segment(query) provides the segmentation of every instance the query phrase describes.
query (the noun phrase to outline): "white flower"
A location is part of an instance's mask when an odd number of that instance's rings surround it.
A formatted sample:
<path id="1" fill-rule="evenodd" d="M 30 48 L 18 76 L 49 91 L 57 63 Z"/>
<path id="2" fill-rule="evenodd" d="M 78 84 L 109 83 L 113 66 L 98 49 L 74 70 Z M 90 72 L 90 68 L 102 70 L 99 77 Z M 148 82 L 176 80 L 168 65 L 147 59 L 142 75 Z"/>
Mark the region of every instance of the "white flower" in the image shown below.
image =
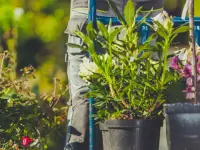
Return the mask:
<path id="1" fill-rule="evenodd" d="M 161 24 L 164 25 L 165 17 L 164 19 L 163 13 L 160 13 L 151 19 L 153 19 L 153 21 L 157 21 Z"/>
<path id="2" fill-rule="evenodd" d="M 17 22 L 19 20 L 24 13 L 24 9 L 19 7 L 18 7 L 14 9 L 14 18 Z"/>
<path id="3" fill-rule="evenodd" d="M 188 56 L 188 52 L 184 47 L 182 50 L 181 48 L 179 55 L 178 56 L 179 60 L 181 60 L 184 65 L 187 63 Z"/>
<path id="4" fill-rule="evenodd" d="M 168 28 L 168 24 L 170 23 L 173 24 L 173 23 L 170 17 L 169 17 L 167 12 L 166 11 L 162 11 L 164 12 L 160 13 L 151 19 L 153 19 L 153 21 L 157 21 L 158 22 L 167 29 Z M 155 30 L 157 30 L 157 25 L 155 25 Z"/>
<path id="5" fill-rule="evenodd" d="M 191 49 L 189 49 L 183 48 L 182 50 L 181 48 L 179 55 L 178 56 L 179 60 L 181 60 L 183 64 L 184 65 L 188 64 L 192 64 L 192 53 Z"/>
<path id="6" fill-rule="evenodd" d="M 90 62 L 90 60 L 88 58 L 84 57 L 83 60 L 83 62 L 79 65 L 80 69 L 79 74 L 82 78 L 84 80 L 87 82 L 90 77 L 93 73 L 97 73 L 98 71 L 98 67 L 94 62 Z"/>
<path id="7" fill-rule="evenodd" d="M 133 62 L 135 58 L 134 57 L 130 57 L 130 62 Z"/>

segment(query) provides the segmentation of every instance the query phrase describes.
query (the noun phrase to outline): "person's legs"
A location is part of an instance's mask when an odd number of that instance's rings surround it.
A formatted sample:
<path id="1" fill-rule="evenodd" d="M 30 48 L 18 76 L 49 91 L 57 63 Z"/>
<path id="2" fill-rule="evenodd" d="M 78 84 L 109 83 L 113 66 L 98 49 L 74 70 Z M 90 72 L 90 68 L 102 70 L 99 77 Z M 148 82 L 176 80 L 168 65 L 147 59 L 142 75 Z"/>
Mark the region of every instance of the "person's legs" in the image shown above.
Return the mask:
<path id="1" fill-rule="evenodd" d="M 88 88 L 86 84 L 81 78 L 79 75 L 79 66 L 81 62 L 82 64 L 82 58 L 87 56 L 87 53 L 83 52 L 79 49 L 73 48 L 68 47 L 68 52 L 67 50 L 68 56 L 68 66 L 67 71 L 69 84 L 70 96 L 70 101 L 67 103 L 70 105 L 68 117 L 69 122 L 67 128 L 67 133 L 65 150 L 88 150 L 89 148 L 87 147 L 88 143 L 86 134 L 88 133 L 88 100 L 84 98 L 84 93 L 88 91 Z M 81 45 L 82 43 L 81 39 L 73 35 L 69 35 L 68 42 Z"/>
<path id="2" fill-rule="evenodd" d="M 89 117 L 88 110 L 89 112 L 88 100 L 84 98 L 84 93 L 88 91 L 88 88 L 86 84 L 81 78 L 79 75 L 79 70 L 80 70 L 79 66 L 82 62 L 82 58 L 88 56 L 88 52 L 84 52 L 77 48 L 74 48 L 68 47 L 67 52 L 68 57 L 67 61 L 68 65 L 67 70 L 69 84 L 70 98 L 70 102 L 69 100 L 68 104 L 70 107 L 68 113 L 68 123 L 67 128 L 66 141 L 64 150 L 88 150 L 89 148 L 89 141 L 88 137 L 89 129 L 89 123 L 88 121 Z M 85 27 L 87 23 L 87 10 L 83 9 L 79 9 L 77 12 L 77 10 L 73 10 L 71 11 L 70 20 L 69 19 L 67 30 L 64 32 L 69 35 L 68 39 L 68 43 L 72 43 L 80 45 L 82 45 L 82 41 L 80 38 L 73 34 L 73 31 L 76 31 L 80 29 L 81 31 L 85 32 Z M 101 12 L 100 12 L 96 13 L 102 16 L 105 14 Z"/>

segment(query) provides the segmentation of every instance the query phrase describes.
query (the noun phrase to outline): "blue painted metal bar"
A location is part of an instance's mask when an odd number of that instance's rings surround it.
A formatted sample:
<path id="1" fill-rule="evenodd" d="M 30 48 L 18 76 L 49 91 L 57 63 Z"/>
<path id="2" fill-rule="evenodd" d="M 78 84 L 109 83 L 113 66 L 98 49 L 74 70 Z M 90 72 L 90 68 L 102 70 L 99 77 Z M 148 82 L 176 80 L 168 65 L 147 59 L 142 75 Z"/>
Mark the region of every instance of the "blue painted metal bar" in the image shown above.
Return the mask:
<path id="1" fill-rule="evenodd" d="M 195 41 L 200 47 L 200 23 L 199 25 L 195 25 L 195 30 L 194 28 L 195 36 Z"/>
<path id="2" fill-rule="evenodd" d="M 146 41 L 149 35 L 149 27 L 146 25 L 142 25 L 140 29 L 141 33 L 141 40 L 142 44 Z M 143 53 L 143 51 L 142 51 L 139 56 L 141 56 Z"/>
<path id="3" fill-rule="evenodd" d="M 175 17 L 174 16 L 173 21 L 176 25 L 185 24 L 183 23 L 188 23 L 189 19 L 189 18 L 184 19 L 186 20 L 181 19 L 181 17 Z M 101 21 L 102 23 L 107 24 L 109 23 L 110 19 L 109 17 L 97 17 L 97 20 Z M 120 24 L 119 20 L 115 17 L 110 18 L 112 19 L 112 23 L 115 24 Z M 200 17 L 195 17 L 194 19 L 194 23 L 197 24 L 199 24 L 200 26 Z M 152 19 L 147 19 L 146 21 L 149 23 L 153 22 L 152 21 Z M 141 20 L 141 17 L 138 17 L 136 20 L 137 22 Z"/>
<path id="4" fill-rule="evenodd" d="M 94 150 L 95 141 L 94 143 L 95 139 L 95 134 L 94 136 L 95 131 L 95 128 L 94 123 L 95 125 L 94 119 L 92 115 L 94 114 L 94 105 L 93 107 L 94 103 L 94 99 L 92 98 L 90 98 L 89 101 L 89 150 Z"/>
<path id="5" fill-rule="evenodd" d="M 147 25 L 143 25 L 141 28 L 141 38 L 143 44 L 147 39 L 149 34 L 149 27 Z"/>
<path id="6" fill-rule="evenodd" d="M 91 98 L 89 100 L 89 150 L 94 150 L 95 142 L 95 127 L 94 123 L 95 125 L 94 119 L 92 115 L 94 114 L 94 100 L 95 99 Z M 88 22 L 92 21 L 93 23 L 93 27 L 96 27 L 96 0 L 89 0 L 89 9 L 88 18 Z M 94 43 L 95 45 L 95 42 Z M 91 58 L 90 59 L 91 61 Z"/>

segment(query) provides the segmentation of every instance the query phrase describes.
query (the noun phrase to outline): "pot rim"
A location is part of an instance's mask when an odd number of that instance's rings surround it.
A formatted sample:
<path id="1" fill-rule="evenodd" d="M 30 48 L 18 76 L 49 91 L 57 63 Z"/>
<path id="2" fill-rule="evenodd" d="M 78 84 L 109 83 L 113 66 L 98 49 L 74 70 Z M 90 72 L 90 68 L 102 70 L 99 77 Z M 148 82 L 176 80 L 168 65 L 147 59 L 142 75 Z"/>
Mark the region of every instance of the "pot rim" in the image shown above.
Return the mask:
<path id="1" fill-rule="evenodd" d="M 166 114 L 170 114 L 185 113 L 200 113 L 200 103 L 194 104 L 193 104 L 189 102 L 185 103 L 178 103 L 166 104 L 162 105 L 164 106 L 164 113 Z"/>

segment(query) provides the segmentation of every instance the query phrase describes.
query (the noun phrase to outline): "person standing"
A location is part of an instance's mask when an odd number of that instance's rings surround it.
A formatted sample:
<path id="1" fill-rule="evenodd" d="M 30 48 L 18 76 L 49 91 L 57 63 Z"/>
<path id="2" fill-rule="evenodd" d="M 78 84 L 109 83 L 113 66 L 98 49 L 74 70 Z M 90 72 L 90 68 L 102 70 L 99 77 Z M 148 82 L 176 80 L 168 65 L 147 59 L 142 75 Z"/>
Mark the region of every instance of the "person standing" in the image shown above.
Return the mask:
<path id="1" fill-rule="evenodd" d="M 87 53 L 77 48 L 68 47 L 67 49 L 65 61 L 67 62 L 67 72 L 69 84 L 70 99 L 68 105 L 70 106 L 68 114 L 68 121 L 66 139 L 64 150 L 89 150 L 88 132 L 89 132 L 88 128 L 89 124 L 88 103 L 88 99 L 84 98 L 84 95 L 88 90 L 87 84 L 83 81 L 79 75 L 79 66 L 82 62 L 82 58 L 89 55 Z M 88 18 L 88 0 L 71 0 L 70 15 L 70 19 L 65 33 L 68 34 L 68 43 L 72 43 L 82 45 L 83 41 L 80 38 L 73 34 L 73 31 L 80 30 L 85 32 Z M 147 13 L 150 11 L 152 12 L 151 15 L 154 16 L 163 11 L 164 0 L 133 0 L 136 8 L 143 6 L 142 15 Z M 97 12 L 97 16 L 116 17 L 106 0 L 96 0 Z M 128 0 L 111 0 L 114 2 L 122 15 L 125 6 Z"/>

